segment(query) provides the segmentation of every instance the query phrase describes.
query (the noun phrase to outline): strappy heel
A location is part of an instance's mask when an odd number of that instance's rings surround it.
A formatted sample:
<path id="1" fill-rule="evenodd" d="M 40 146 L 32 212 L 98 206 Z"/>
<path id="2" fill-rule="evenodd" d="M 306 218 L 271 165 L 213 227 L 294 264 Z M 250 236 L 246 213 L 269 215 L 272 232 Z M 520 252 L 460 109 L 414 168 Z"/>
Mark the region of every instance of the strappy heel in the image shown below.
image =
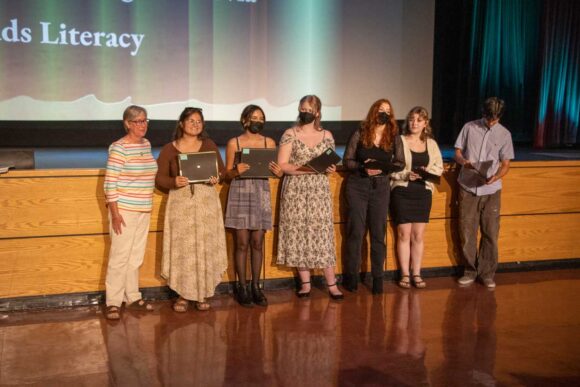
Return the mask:
<path id="1" fill-rule="evenodd" d="M 343 300 L 344 298 L 344 294 L 333 294 L 329 289 L 329 296 L 330 296 L 332 300 Z M 335 286 L 336 286 L 338 290 L 338 287 L 336 282 L 333 284 L 327 285 L 327 289 L 328 288 Z"/>
<path id="2" fill-rule="evenodd" d="M 310 281 L 306 282 L 301 282 L 301 289 L 296 293 L 298 298 L 304 298 L 309 297 L 311 292 L 310 291 L 306 292 L 301 292 L 303 286 L 307 284 L 310 284 Z"/>

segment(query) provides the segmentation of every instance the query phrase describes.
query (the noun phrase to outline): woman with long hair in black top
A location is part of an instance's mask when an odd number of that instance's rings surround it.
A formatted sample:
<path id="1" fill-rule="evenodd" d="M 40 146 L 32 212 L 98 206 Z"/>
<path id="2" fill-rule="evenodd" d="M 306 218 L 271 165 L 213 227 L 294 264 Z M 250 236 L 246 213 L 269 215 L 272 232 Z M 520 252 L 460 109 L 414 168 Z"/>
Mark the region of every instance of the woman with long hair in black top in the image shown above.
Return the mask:
<path id="1" fill-rule="evenodd" d="M 352 133 L 345 151 L 343 165 L 351 172 L 346 182 L 346 196 L 348 207 L 347 230 L 347 246 L 344 264 L 343 286 L 353 293 L 358 287 L 361 258 L 362 242 L 368 226 L 371 239 L 371 272 L 373 279 L 372 294 L 379 294 L 383 292 L 383 275 L 386 252 L 385 238 L 390 189 L 389 174 L 402 169 L 404 165 L 404 157 L 398 134 L 398 128 L 391 103 L 386 99 L 378 99 L 370 108 L 366 118 L 357 130 Z"/>

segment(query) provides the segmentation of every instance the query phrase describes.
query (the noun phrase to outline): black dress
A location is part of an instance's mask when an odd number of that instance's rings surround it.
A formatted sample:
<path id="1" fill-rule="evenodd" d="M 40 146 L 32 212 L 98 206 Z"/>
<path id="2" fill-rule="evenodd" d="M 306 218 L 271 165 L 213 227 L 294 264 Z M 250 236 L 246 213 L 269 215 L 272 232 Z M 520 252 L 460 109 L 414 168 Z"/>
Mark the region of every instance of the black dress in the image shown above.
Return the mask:
<path id="1" fill-rule="evenodd" d="M 428 223 L 432 202 L 432 192 L 424 186 L 426 181 L 422 180 L 409 181 L 407 187 L 399 186 L 395 187 L 391 193 L 391 214 L 396 225 L 408 223 Z M 412 159 L 412 169 L 428 166 L 429 156 L 426 150 L 420 153 L 411 151 Z"/>

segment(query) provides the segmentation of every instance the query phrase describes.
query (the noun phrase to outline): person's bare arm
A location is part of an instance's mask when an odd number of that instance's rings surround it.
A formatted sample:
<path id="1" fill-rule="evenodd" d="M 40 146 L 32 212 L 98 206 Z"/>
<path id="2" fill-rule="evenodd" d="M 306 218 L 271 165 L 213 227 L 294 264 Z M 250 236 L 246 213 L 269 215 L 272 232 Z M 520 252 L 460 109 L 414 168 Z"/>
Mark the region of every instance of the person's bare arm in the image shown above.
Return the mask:
<path id="1" fill-rule="evenodd" d="M 510 160 L 504 160 L 500 162 L 502 163 L 501 164 L 496 173 L 486 181 L 486 184 L 491 184 L 505 176 L 509 171 L 510 164 Z"/>
<path id="2" fill-rule="evenodd" d="M 474 168 L 470 161 L 464 157 L 461 149 L 457 148 L 455 148 L 455 154 L 454 158 L 457 163 L 458 164 L 468 169 L 474 169 Z"/>

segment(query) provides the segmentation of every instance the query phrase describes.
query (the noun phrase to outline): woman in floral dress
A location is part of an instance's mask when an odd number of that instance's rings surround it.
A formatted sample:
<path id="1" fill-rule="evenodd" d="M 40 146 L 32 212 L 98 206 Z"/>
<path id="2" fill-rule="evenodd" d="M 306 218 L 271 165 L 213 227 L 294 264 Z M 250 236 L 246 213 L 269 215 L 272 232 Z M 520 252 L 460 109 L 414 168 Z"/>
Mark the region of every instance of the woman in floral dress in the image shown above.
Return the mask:
<path id="1" fill-rule="evenodd" d="M 321 112 L 321 101 L 316 95 L 307 95 L 300 100 L 299 109 L 299 118 L 297 124 L 284 133 L 280 142 L 278 157 L 278 163 L 286 175 L 283 182 L 280 207 L 279 237 L 277 263 L 291 267 L 296 267 L 301 281 L 301 286 L 297 293 L 298 297 L 309 297 L 311 288 L 310 279 L 310 269 L 323 269 L 331 299 L 341 300 L 343 296 L 336 283 L 335 271 L 336 259 L 332 204 L 328 174 L 335 172 L 336 168 L 333 164 L 322 175 L 311 170 L 306 164 L 329 148 L 335 149 L 333 135 L 320 126 Z"/>

